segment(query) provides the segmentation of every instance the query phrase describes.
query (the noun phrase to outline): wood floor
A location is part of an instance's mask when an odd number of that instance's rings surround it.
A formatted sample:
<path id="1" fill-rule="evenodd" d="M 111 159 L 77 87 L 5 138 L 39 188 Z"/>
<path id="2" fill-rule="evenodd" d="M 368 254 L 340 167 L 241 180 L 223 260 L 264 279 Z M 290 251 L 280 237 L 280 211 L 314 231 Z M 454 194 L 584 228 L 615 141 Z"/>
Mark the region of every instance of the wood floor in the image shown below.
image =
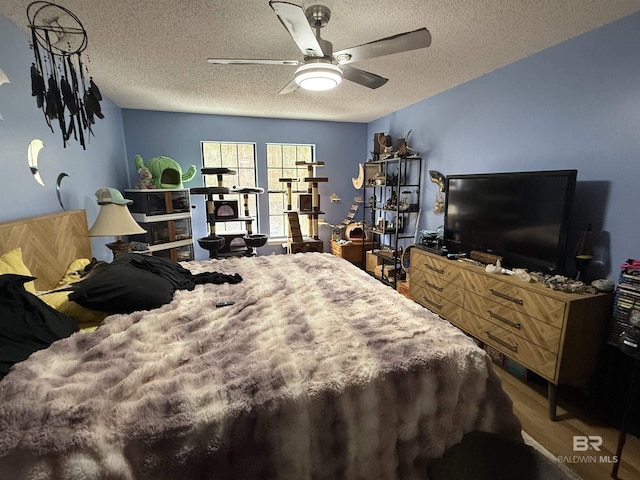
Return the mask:
<path id="1" fill-rule="evenodd" d="M 496 369 L 502 379 L 504 389 L 512 399 L 515 413 L 523 424 L 523 430 L 555 456 L 567 457 L 573 463 L 564 462 L 584 480 L 601 480 L 611 478 L 612 464 L 600 460 L 601 456 L 612 458 L 615 454 L 619 432 L 615 427 L 606 424 L 589 413 L 578 397 L 560 388 L 558 404 L 558 421 L 552 422 L 548 417 L 548 405 L 546 395 L 546 388 L 543 384 L 523 381 L 497 366 Z M 640 439 L 631 434 L 627 434 L 618 473 L 618 480 L 640 480 Z M 601 436 L 603 441 L 600 452 L 573 452 L 573 439 L 574 435 L 593 436 Z"/>

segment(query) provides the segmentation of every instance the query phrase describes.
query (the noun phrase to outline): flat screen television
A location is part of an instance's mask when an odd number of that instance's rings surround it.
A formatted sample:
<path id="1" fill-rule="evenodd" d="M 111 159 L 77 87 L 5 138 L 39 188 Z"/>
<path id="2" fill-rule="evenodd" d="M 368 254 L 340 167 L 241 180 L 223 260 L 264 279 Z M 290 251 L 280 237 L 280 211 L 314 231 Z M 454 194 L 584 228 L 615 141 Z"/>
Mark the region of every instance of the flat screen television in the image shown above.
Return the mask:
<path id="1" fill-rule="evenodd" d="M 509 268 L 524 268 L 545 273 L 564 273 L 568 231 L 577 175 L 577 170 L 553 170 L 546 171 L 453 175 L 446 177 L 446 193 L 444 225 L 444 243 L 449 252 L 469 254 L 473 250 L 492 253 L 503 257 L 502 266 Z"/>

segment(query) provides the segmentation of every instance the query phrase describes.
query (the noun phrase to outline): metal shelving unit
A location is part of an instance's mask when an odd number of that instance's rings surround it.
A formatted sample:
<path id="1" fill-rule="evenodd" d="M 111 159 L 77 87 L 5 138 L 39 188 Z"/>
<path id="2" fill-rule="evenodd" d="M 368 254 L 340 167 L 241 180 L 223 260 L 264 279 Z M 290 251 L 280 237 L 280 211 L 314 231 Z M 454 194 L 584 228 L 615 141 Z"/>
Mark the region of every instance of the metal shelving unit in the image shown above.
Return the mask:
<path id="1" fill-rule="evenodd" d="M 420 215 L 421 182 L 422 176 L 422 158 L 415 156 L 398 157 L 400 156 L 366 162 L 365 182 L 363 186 L 364 194 L 363 222 L 367 231 L 371 233 L 374 244 L 379 244 L 378 248 L 365 253 L 364 265 L 367 271 L 389 285 L 396 286 L 401 270 L 402 251 L 415 242 L 416 231 Z M 375 268 L 370 259 L 374 258 Z M 374 174 L 374 167 L 378 168 Z"/>

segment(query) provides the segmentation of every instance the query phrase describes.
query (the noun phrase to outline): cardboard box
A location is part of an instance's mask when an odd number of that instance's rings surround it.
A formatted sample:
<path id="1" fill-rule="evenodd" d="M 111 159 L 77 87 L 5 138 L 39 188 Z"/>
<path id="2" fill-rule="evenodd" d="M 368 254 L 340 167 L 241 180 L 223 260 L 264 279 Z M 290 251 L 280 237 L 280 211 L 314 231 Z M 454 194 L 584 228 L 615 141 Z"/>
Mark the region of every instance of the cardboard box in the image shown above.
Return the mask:
<path id="1" fill-rule="evenodd" d="M 379 278 L 382 278 L 382 270 L 383 266 L 380 264 L 379 264 L 374 267 L 374 275 Z"/>
<path id="2" fill-rule="evenodd" d="M 375 276 L 389 281 L 391 282 L 395 281 L 395 266 L 388 264 L 382 264 L 375 267 Z"/>
<path id="3" fill-rule="evenodd" d="M 331 243 L 331 253 L 362 267 L 363 261 L 363 247 L 371 248 L 373 244 L 364 244 L 360 242 L 353 241 L 348 243 L 340 243 L 333 241 Z"/>
<path id="4" fill-rule="evenodd" d="M 367 251 L 366 254 L 366 271 L 370 273 L 374 273 L 375 275 L 375 270 L 378 265 L 381 265 L 382 261 L 380 258 L 371 251 Z"/>
<path id="5" fill-rule="evenodd" d="M 409 283 L 405 280 L 401 280 L 403 281 L 398 281 L 397 286 L 397 291 L 403 295 L 408 298 L 412 298 L 410 297 L 409 288 Z"/>

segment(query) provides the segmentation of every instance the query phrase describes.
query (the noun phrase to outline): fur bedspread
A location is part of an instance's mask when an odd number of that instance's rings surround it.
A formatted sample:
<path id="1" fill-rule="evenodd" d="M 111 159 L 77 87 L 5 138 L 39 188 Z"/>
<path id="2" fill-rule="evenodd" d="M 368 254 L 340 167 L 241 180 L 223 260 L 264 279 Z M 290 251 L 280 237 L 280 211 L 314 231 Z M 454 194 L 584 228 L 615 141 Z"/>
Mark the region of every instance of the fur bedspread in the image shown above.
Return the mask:
<path id="1" fill-rule="evenodd" d="M 192 291 L 177 291 L 171 303 L 153 311 L 110 316 L 96 332 L 74 334 L 18 364 L 0 384 L 0 479 L 179 479 L 298 480 L 325 479 L 426 479 L 426 464 L 471 431 L 491 431 L 519 438 L 520 425 L 487 355 L 458 330 L 345 261 L 327 254 L 310 253 L 183 263 L 195 273 L 211 271 L 243 275 L 242 284 L 199 285 Z M 216 308 L 217 301 L 234 300 L 233 306 Z"/>

